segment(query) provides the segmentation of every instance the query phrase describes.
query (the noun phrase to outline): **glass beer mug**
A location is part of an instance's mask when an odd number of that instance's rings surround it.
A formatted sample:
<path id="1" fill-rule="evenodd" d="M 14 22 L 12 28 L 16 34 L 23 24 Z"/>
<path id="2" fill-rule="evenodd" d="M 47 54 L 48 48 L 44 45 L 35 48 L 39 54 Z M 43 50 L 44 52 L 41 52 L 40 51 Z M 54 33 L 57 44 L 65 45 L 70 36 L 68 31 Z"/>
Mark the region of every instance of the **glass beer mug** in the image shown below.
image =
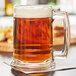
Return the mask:
<path id="1" fill-rule="evenodd" d="M 55 55 L 60 56 L 65 56 L 67 55 L 67 51 L 69 47 L 70 37 L 70 28 L 68 18 L 68 16 L 66 12 L 54 12 L 51 6 L 47 5 L 26 5 L 24 6 L 16 6 L 14 9 L 14 54 L 13 52 L 14 60 L 12 62 L 12 68 L 16 69 L 17 70 L 22 71 L 26 73 L 41 71 L 48 70 L 46 69 L 51 69 L 55 67 L 54 60 L 53 43 L 53 24 L 52 26 L 53 21 L 53 17 L 61 18 L 64 20 L 62 21 L 64 25 L 64 50 L 60 51 L 60 53 L 59 54 L 55 53 Z"/>

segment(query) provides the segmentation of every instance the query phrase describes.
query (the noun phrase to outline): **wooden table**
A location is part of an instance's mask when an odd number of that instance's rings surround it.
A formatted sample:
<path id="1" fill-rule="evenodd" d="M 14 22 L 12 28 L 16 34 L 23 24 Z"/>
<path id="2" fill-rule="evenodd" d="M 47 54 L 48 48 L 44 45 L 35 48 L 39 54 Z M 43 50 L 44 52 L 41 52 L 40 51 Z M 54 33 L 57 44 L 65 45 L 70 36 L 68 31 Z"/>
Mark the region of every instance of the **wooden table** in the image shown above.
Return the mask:
<path id="1" fill-rule="evenodd" d="M 76 76 L 76 69 L 74 70 L 63 71 L 51 72 L 38 74 L 29 74 L 27 75 L 22 73 L 18 71 L 16 71 L 13 69 L 11 69 L 11 67 L 3 63 L 3 62 L 7 61 L 5 62 L 9 62 L 11 60 L 12 54 L 13 53 L 4 53 L 0 52 L 0 76 Z M 72 64 L 76 64 L 76 45 L 73 46 L 72 45 L 69 51 L 68 58 L 68 62 L 69 60 Z"/>

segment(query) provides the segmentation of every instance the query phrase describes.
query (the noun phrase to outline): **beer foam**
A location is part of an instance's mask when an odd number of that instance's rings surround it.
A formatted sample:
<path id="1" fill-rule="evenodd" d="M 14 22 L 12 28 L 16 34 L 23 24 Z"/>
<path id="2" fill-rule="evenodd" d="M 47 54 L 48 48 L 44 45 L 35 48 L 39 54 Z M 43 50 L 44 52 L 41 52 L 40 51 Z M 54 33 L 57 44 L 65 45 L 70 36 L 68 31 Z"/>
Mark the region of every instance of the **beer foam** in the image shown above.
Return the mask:
<path id="1" fill-rule="evenodd" d="M 41 18 L 52 17 L 52 7 L 48 5 L 34 5 L 28 6 L 30 5 L 26 5 L 22 6 L 16 6 L 14 9 L 14 17 L 21 18 Z"/>

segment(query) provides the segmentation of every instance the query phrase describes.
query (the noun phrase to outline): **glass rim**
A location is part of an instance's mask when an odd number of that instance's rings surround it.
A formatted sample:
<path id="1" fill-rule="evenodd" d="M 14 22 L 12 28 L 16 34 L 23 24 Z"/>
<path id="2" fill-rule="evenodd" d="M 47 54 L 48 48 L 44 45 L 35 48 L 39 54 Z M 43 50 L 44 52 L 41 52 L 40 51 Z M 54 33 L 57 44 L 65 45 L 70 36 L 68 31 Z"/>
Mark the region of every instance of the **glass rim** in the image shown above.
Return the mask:
<path id="1" fill-rule="evenodd" d="M 14 8 L 25 7 L 33 7 L 31 8 L 36 7 L 38 7 L 36 8 L 41 7 L 48 7 L 52 8 L 52 6 L 47 4 L 39 4 L 37 5 L 18 5 L 14 6 Z"/>

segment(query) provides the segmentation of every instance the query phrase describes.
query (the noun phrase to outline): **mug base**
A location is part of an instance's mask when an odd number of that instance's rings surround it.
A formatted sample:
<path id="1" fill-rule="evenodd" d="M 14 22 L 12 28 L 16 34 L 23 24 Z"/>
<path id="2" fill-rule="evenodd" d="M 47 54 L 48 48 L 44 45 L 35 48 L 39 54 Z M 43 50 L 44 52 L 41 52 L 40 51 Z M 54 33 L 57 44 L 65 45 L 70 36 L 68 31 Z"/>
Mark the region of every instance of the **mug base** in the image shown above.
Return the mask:
<path id="1" fill-rule="evenodd" d="M 55 63 L 53 61 L 49 60 L 45 61 L 42 63 L 23 63 L 23 62 L 16 59 L 11 63 L 11 67 L 16 70 L 20 71 L 27 74 L 33 73 L 37 73 L 48 72 L 48 71 L 53 69 L 54 67 L 55 69 Z"/>

